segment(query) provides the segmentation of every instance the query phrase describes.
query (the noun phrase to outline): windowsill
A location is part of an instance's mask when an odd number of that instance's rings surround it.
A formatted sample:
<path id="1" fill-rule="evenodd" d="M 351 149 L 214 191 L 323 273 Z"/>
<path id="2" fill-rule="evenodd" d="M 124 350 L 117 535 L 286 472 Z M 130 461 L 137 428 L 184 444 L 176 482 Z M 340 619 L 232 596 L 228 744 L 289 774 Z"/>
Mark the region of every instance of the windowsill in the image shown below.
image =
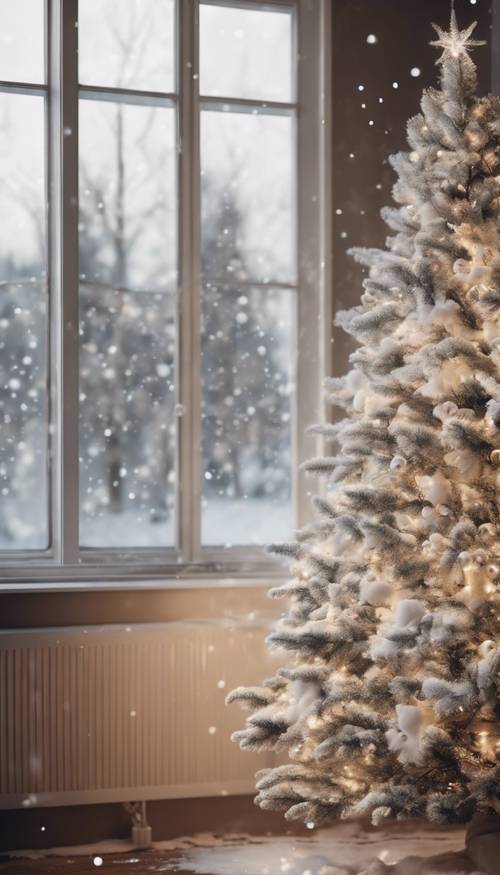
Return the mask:
<path id="1" fill-rule="evenodd" d="M 59 565 L 48 557 L 45 563 L 36 558 L 21 564 L 13 561 L 0 563 L 0 593 L 11 592 L 75 592 L 152 590 L 219 589 L 261 587 L 284 580 L 290 574 L 283 562 L 268 556 L 261 549 L 252 553 L 235 548 L 226 551 L 226 555 L 207 555 L 197 561 L 181 563 L 171 556 L 152 556 L 147 552 L 132 551 L 126 556 L 106 551 L 89 553 L 77 564 Z M 135 556 L 136 562 L 129 561 Z"/>
<path id="2" fill-rule="evenodd" d="M 7 579 L 3 584 L 0 580 L 0 596 L 5 593 L 23 593 L 92 592 L 137 591 L 209 590 L 242 589 L 256 588 L 264 589 L 287 578 L 286 573 L 264 573 L 254 576 L 226 576 L 218 574 L 193 576 L 182 578 L 131 578 L 108 580 L 90 580 L 48 579 L 35 581 Z"/>

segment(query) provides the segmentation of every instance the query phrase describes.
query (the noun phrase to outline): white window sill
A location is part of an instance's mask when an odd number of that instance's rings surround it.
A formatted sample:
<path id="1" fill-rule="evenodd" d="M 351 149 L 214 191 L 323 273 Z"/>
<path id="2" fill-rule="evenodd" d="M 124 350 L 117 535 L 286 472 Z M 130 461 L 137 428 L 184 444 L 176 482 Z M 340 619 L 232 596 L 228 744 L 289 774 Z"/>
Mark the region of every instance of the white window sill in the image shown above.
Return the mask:
<path id="1" fill-rule="evenodd" d="M 128 591 L 152 591 L 192 590 L 249 589 L 266 589 L 285 579 L 287 575 L 283 573 L 270 574 L 265 573 L 251 577 L 241 576 L 201 575 L 182 578 L 140 578 L 80 580 L 76 579 L 14 580 L 8 579 L 0 583 L 0 594 L 5 593 L 95 592 Z"/>

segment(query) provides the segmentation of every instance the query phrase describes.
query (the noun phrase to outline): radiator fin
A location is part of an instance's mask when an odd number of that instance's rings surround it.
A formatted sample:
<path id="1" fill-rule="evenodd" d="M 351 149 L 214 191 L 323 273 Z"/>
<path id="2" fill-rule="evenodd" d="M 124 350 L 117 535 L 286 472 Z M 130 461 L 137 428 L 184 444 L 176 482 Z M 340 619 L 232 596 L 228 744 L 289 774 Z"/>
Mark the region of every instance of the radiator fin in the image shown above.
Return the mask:
<path id="1" fill-rule="evenodd" d="M 75 804 L 82 802 L 251 792 L 255 770 L 272 764 L 271 756 L 243 753 L 229 739 L 231 732 L 242 724 L 240 709 L 224 707 L 224 695 L 234 686 L 253 682 L 275 668 L 263 645 L 265 630 L 253 625 L 230 626 L 221 622 L 178 623 L 37 630 L 0 632 L 0 808 L 37 804 Z"/>

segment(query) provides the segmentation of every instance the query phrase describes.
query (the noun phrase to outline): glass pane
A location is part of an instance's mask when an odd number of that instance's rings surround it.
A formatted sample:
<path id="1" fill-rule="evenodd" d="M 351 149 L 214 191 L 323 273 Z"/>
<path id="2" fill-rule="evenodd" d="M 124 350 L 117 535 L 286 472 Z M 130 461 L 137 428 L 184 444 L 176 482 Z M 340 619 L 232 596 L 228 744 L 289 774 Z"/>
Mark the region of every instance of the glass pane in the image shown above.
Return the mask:
<path id="1" fill-rule="evenodd" d="M 174 290 L 176 281 L 176 192 L 174 151 L 175 121 L 173 108 L 81 100 L 80 107 L 80 271 L 82 280 L 145 290 Z"/>
<path id="2" fill-rule="evenodd" d="M 295 374 L 295 319 L 296 295 L 294 291 L 256 288 L 222 290 L 214 285 L 206 284 L 203 298 L 203 406 L 202 410 L 203 466 L 202 537 L 204 545 L 235 545 L 264 544 L 287 537 L 293 525 L 291 486 L 292 403 Z"/>
<path id="3" fill-rule="evenodd" d="M 0 93 L 0 214 L 3 218 L 0 244 L 0 424 L 0 549 L 45 549 L 48 545 L 48 505 L 47 444 L 48 424 L 47 401 L 47 315 L 44 98 Z"/>
<path id="4" fill-rule="evenodd" d="M 81 541 L 84 546 L 166 546 L 173 543 L 174 389 L 176 246 L 176 201 L 173 110 L 168 108 L 80 101 L 80 150 L 81 398 L 80 458 L 81 490 Z"/>
<path id="5" fill-rule="evenodd" d="M 0 80 L 42 84 L 45 80 L 44 60 L 45 48 L 45 0 L 0 0 Z"/>
<path id="6" fill-rule="evenodd" d="M 167 293 L 124 292 L 88 285 L 81 289 L 81 349 L 80 364 L 81 418 L 80 436 L 81 510 L 81 543 L 87 547 L 167 546 L 174 543 L 173 508 L 174 496 L 175 397 L 174 393 L 175 297 Z"/>
<path id="7" fill-rule="evenodd" d="M 293 98 L 292 85 L 292 15 L 290 10 L 251 9 L 203 4 L 200 8 L 200 89 L 202 95 L 221 96 L 290 102 Z"/>
<path id="8" fill-rule="evenodd" d="M 82 84 L 166 92 L 173 92 L 175 63 L 174 46 L 174 0 L 79 0 L 79 79 Z"/>
<path id="9" fill-rule="evenodd" d="M 234 281 L 285 282 L 293 285 L 295 281 L 295 230 L 294 149 L 293 120 L 289 117 L 210 111 L 203 111 L 201 129 L 203 270 L 206 277 Z"/>

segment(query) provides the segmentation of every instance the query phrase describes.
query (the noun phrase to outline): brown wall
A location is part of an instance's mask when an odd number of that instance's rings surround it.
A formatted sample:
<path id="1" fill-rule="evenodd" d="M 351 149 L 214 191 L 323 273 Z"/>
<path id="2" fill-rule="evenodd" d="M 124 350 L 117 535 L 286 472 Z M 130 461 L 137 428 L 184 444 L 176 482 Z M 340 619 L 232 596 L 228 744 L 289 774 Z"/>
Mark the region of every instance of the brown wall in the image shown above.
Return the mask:
<path id="1" fill-rule="evenodd" d="M 345 252 L 352 245 L 383 246 L 387 230 L 379 215 L 380 207 L 390 203 L 394 174 L 387 160 L 388 155 L 406 147 L 405 132 L 407 119 L 417 113 L 422 89 L 436 82 L 437 70 L 435 63 L 438 51 L 427 43 L 436 37 L 430 21 L 446 28 L 450 13 L 450 0 L 333 0 L 333 208 L 342 210 L 342 216 L 334 213 L 333 262 L 333 293 L 335 309 L 341 309 L 356 303 L 360 296 L 362 270 Z M 461 29 L 477 19 L 476 38 L 491 41 L 491 10 L 489 0 L 480 0 L 471 5 L 470 0 L 455 0 L 458 23 Z M 490 91 L 491 52 L 488 44 L 475 50 L 480 93 Z M 336 331 L 333 360 L 334 373 L 343 374 L 350 342 L 340 331 Z M 372 46 L 366 43 L 367 34 L 375 34 L 379 41 Z M 415 79 L 409 74 L 412 67 L 421 68 L 421 75 Z M 391 87 L 394 80 L 399 83 L 398 90 Z M 366 86 L 363 92 L 357 91 L 360 84 Z"/>

